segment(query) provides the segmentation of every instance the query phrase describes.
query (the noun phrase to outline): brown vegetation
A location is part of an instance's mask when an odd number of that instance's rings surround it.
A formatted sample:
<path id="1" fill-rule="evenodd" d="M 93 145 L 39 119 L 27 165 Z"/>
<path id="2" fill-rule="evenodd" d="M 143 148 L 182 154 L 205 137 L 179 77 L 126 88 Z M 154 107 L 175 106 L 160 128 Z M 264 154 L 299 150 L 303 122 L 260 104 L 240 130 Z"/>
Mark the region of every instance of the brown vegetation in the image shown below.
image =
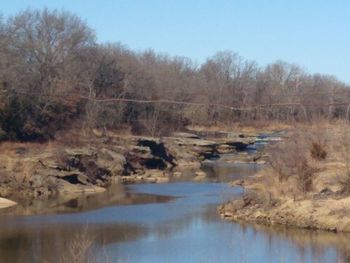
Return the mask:
<path id="1" fill-rule="evenodd" d="M 304 130 L 299 130 L 291 133 L 289 138 L 282 142 L 269 147 L 268 151 L 271 157 L 270 160 L 270 164 L 273 170 L 276 174 L 281 184 L 283 181 L 290 182 L 293 178 L 296 183 L 296 188 L 304 193 L 308 192 L 311 190 L 313 182 L 313 178 L 315 170 L 314 168 L 310 166 L 310 161 L 308 155 L 311 150 L 311 155 L 312 155 L 313 147 L 314 143 L 309 143 L 310 134 L 309 134 Z M 310 151 L 308 150 L 311 147 Z"/>
<path id="2" fill-rule="evenodd" d="M 243 184 L 246 189 L 246 194 L 242 200 L 234 201 L 221 208 L 222 215 L 237 220 L 245 220 L 268 224 L 283 224 L 309 228 L 317 228 L 335 231 L 350 231 L 350 221 L 348 216 L 350 201 L 348 160 L 349 142 L 348 132 L 350 124 L 339 121 L 331 124 L 326 122 L 303 126 L 299 126 L 289 132 L 287 136 L 283 141 L 268 147 L 271 165 L 254 176 L 245 180 Z"/>
<path id="3" fill-rule="evenodd" d="M 327 157 L 327 153 L 325 149 L 324 145 L 318 142 L 314 142 L 311 144 L 311 148 L 310 150 L 312 158 L 316 159 L 317 160 L 323 160 Z"/>
<path id="4" fill-rule="evenodd" d="M 27 10 L 0 22 L 0 140 L 46 140 L 54 137 L 57 131 L 73 126 L 91 129 L 100 128 L 105 130 L 129 127 L 136 134 L 162 135 L 174 130 L 181 129 L 186 125 L 231 125 L 238 122 L 251 123 L 274 121 L 288 122 L 314 120 L 321 118 L 331 119 L 347 118 L 350 93 L 348 87 L 331 76 L 316 74 L 312 75 L 305 72 L 298 66 L 279 61 L 261 68 L 255 62 L 244 59 L 234 52 L 227 51 L 219 52 L 198 67 L 189 58 L 163 56 L 152 51 L 134 52 L 119 44 L 97 44 L 94 32 L 76 16 L 66 12 L 45 10 L 41 11 Z"/>

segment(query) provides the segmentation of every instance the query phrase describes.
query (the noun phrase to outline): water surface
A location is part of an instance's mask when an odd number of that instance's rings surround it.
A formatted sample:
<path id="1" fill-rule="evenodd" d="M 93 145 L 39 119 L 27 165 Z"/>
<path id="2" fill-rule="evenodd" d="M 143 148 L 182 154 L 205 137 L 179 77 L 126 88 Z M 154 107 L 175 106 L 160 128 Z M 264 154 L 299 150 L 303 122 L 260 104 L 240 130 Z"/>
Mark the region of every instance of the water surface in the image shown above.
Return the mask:
<path id="1" fill-rule="evenodd" d="M 142 184 L 126 186 L 118 185 L 103 194 L 67 200 L 57 200 L 30 207 L 16 209 L 0 216 L 0 262 L 57 262 L 81 240 L 92 240 L 91 258 L 98 262 L 148 262 L 152 263 L 163 262 L 347 262 L 347 256 L 350 249 L 349 235 L 277 227 L 273 228 L 227 222 L 219 218 L 216 212 L 216 205 L 243 193 L 240 188 L 233 188 L 224 183 L 206 183 L 179 182 L 166 184 Z M 251 165 L 233 164 L 217 161 L 206 168 L 214 167 L 212 176 L 231 179 L 241 176 L 249 176 L 257 167 Z M 22 216 L 15 215 L 21 209 L 32 215 Z"/>

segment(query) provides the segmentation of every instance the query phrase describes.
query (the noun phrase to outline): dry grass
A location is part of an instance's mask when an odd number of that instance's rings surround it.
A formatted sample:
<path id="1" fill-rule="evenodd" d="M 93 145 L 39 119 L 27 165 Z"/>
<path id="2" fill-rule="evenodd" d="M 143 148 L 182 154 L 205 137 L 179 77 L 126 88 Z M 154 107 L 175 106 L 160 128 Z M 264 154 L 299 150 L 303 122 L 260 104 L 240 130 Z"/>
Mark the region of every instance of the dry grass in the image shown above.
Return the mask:
<path id="1" fill-rule="evenodd" d="M 186 127 L 187 129 L 195 131 L 225 131 L 232 132 L 253 133 L 266 133 L 279 131 L 284 130 L 290 130 L 293 126 L 292 124 L 284 123 L 276 121 L 268 121 L 270 122 L 262 121 L 255 121 L 248 123 L 236 123 L 232 124 L 232 123 L 227 124 L 221 123 L 213 125 L 206 126 L 200 125 L 191 125 Z"/>
<path id="2" fill-rule="evenodd" d="M 223 214 L 233 214 L 232 219 L 237 220 L 244 220 L 267 224 L 284 224 L 301 227 L 312 228 L 334 231 L 343 231 L 350 232 L 349 206 L 350 202 L 350 124 L 339 121 L 335 123 L 316 123 L 309 126 L 298 126 L 288 133 L 288 138 L 273 146 L 269 147 L 271 166 L 261 171 L 256 175 L 243 182 L 247 192 L 252 191 L 253 195 L 247 196 L 252 199 L 234 201 L 223 209 Z M 269 200 L 272 205 L 267 206 Z"/>
<path id="3" fill-rule="evenodd" d="M 297 197 L 311 195 L 328 188 L 338 191 L 341 184 L 344 192 L 350 193 L 350 127 L 346 122 L 328 123 L 322 122 L 308 126 L 299 125 L 289 132 L 287 139 L 282 142 L 269 147 L 271 169 L 263 172 L 264 174 L 260 176 L 260 183 L 276 196 L 292 196 Z"/>
<path id="4" fill-rule="evenodd" d="M 309 134 L 304 130 L 299 130 L 293 132 L 288 139 L 278 144 L 271 146 L 268 150 L 271 156 L 270 160 L 270 164 L 278 178 L 279 182 L 288 182 L 289 184 L 293 181 L 293 188 L 298 188 L 291 192 L 296 192 L 297 189 L 304 194 L 311 191 L 313 184 L 314 170 L 309 163 L 308 152 L 309 146 L 307 141 L 308 141 Z M 291 178 L 295 179 L 297 180 L 291 180 Z"/>

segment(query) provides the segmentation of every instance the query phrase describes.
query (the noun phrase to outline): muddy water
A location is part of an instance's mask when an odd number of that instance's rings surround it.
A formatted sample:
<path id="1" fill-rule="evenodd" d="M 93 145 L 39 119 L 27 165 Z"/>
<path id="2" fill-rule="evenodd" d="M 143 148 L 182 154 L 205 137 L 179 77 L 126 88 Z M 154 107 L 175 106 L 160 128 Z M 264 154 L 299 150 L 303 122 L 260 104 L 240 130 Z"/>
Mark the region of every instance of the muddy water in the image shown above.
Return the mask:
<path id="1" fill-rule="evenodd" d="M 220 219 L 216 213 L 216 206 L 225 200 L 241 194 L 242 190 L 238 188 L 230 188 L 226 184 L 209 182 L 205 183 L 177 182 L 166 184 L 144 184 L 128 186 L 115 186 L 105 193 L 95 196 L 90 196 L 33 204 L 26 207 L 18 207 L 7 211 L 0 216 L 0 262 L 58 262 L 62 259 L 69 263 L 78 250 L 92 244 L 88 258 L 96 262 L 278 262 L 347 262 L 347 256 L 350 249 L 349 235 L 281 228 L 271 228 L 231 223 Z M 218 177 L 218 181 L 247 176 L 259 168 L 253 165 L 233 164 L 219 161 L 207 164 L 213 178 Z M 18 216 L 17 213 L 30 214 L 26 216 Z"/>

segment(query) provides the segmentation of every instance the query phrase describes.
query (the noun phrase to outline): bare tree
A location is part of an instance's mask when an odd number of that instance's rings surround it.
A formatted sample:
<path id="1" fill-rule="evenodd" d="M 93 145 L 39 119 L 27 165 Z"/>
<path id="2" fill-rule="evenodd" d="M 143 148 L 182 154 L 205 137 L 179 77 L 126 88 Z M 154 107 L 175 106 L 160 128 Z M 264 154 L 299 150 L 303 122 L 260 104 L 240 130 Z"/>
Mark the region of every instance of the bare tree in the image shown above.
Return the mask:
<path id="1" fill-rule="evenodd" d="M 77 111 L 75 101 L 69 100 L 63 100 L 58 97 L 54 98 L 53 95 L 63 95 L 72 93 L 76 87 L 79 52 L 84 48 L 94 44 L 94 34 L 79 18 L 66 12 L 50 11 L 46 9 L 42 11 L 25 11 L 9 19 L 5 27 L 7 58 L 12 73 L 6 81 L 9 90 L 16 95 L 24 92 L 25 96 L 13 97 L 20 104 L 31 114 L 22 115 L 22 123 L 18 123 L 21 127 L 7 127 L 11 129 L 16 129 L 17 136 L 21 137 L 32 136 L 37 137 L 48 136 L 65 122 L 69 115 L 74 115 Z M 18 134 L 20 129 L 24 133 Z M 18 115 L 23 110 L 19 110 Z"/>
<path id="2" fill-rule="evenodd" d="M 51 138 L 58 129 L 64 128 L 71 123 L 81 124 L 90 128 L 114 129 L 130 125 L 136 132 L 154 135 L 164 134 L 183 127 L 189 123 L 201 124 L 205 125 L 263 120 L 294 121 L 306 121 L 321 118 L 335 119 L 349 117 L 350 96 L 349 87 L 332 76 L 317 74 L 311 75 L 298 66 L 281 61 L 276 62 L 260 68 L 254 61 L 247 60 L 232 51 L 221 51 L 208 58 L 206 62 L 199 66 L 189 59 L 182 57 L 173 57 L 150 50 L 142 52 L 135 52 L 120 44 L 96 44 L 94 32 L 76 16 L 63 11 L 50 11 L 46 9 L 40 11 L 27 10 L 4 21 L 0 20 L 0 127 L 6 134 L 7 138 L 27 140 Z M 169 101 L 178 103 L 163 103 Z"/>

